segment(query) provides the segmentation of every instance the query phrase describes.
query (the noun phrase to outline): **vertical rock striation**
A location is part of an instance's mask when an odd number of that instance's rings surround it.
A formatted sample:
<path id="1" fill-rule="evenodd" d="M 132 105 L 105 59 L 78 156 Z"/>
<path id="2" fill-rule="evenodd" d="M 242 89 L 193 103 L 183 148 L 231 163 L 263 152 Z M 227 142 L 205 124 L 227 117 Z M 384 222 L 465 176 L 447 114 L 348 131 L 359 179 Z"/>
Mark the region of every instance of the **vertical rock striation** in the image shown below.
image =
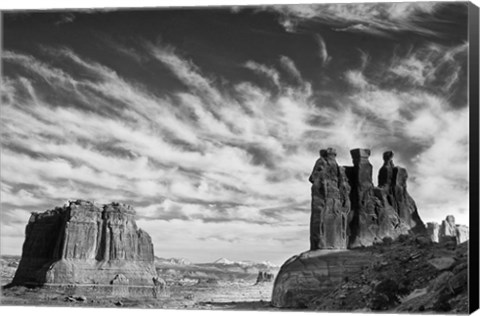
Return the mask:
<path id="1" fill-rule="evenodd" d="M 393 151 L 388 151 L 383 154 L 384 163 L 378 173 L 378 187 L 375 187 L 372 181 L 372 166 L 369 161 L 370 149 L 352 149 L 351 154 L 354 167 L 347 167 L 347 175 L 352 189 L 350 194 L 352 213 L 352 218 L 350 225 L 349 248 L 371 245 L 375 242 L 379 242 L 386 237 L 395 238 L 411 230 L 417 232 L 424 232 L 425 227 L 418 214 L 417 208 L 414 201 L 408 193 L 406 183 L 408 175 L 404 168 L 396 167 L 393 163 Z"/>
<path id="2" fill-rule="evenodd" d="M 341 249 L 367 246 L 380 241 L 386 237 L 395 238 L 410 231 L 419 232 L 425 232 L 425 227 L 419 216 L 415 203 L 407 191 L 407 181 L 408 175 L 405 169 L 394 165 L 392 151 L 385 152 L 383 156 L 384 164 L 379 171 L 378 178 L 378 187 L 374 186 L 372 179 L 372 166 L 369 161 L 370 149 L 356 149 L 350 150 L 354 166 L 340 167 L 336 161 L 336 153 L 334 149 L 329 148 L 320 150 L 320 157 L 316 162 L 309 180 L 312 184 L 311 191 L 310 250 L 323 249 Z"/>
<path id="3" fill-rule="evenodd" d="M 311 191 L 312 200 L 311 205 L 310 238 L 310 246 L 311 250 L 322 249 L 345 249 L 347 246 L 347 236 L 348 214 L 350 210 L 350 203 L 349 198 L 350 188 L 345 173 L 344 168 L 339 166 L 336 161 L 336 153 L 334 149 L 330 148 L 320 151 L 320 156 L 315 165 L 309 180 L 312 184 Z"/>
<path id="4" fill-rule="evenodd" d="M 135 211 L 130 206 L 117 203 L 100 206 L 87 201 L 78 200 L 68 205 L 41 213 L 33 213 L 26 228 L 26 236 L 23 248 L 21 260 L 12 284 L 109 284 L 118 275 L 123 275 L 131 285 L 143 285 L 152 284 L 152 278 L 156 276 L 152 241 L 149 235 L 137 227 L 135 221 Z"/>
<path id="5" fill-rule="evenodd" d="M 370 149 L 354 149 L 350 151 L 353 162 L 353 167 L 346 167 L 347 173 L 351 188 L 350 200 L 351 198 L 352 218 L 350 225 L 349 248 L 369 245 L 376 241 L 380 237 L 379 229 L 385 228 L 380 226 L 382 214 L 379 213 L 379 203 L 378 199 L 375 195 L 375 190 L 372 180 L 372 166 L 369 161 Z"/>

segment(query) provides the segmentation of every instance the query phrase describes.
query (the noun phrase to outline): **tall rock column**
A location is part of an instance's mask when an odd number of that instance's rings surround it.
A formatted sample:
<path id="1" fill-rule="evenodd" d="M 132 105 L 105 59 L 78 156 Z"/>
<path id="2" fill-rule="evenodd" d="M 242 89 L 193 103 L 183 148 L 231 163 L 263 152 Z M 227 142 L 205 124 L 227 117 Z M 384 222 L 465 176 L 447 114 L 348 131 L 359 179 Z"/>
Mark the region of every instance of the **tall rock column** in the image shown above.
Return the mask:
<path id="1" fill-rule="evenodd" d="M 372 180 L 372 166 L 369 161 L 370 149 L 353 149 L 350 151 L 354 167 L 347 167 L 347 176 L 350 182 L 351 190 L 350 196 L 351 202 L 352 213 L 350 225 L 349 248 L 371 244 L 375 241 L 377 233 L 376 231 L 378 218 L 378 211 L 375 206 L 374 195 L 374 188 Z"/>
<path id="2" fill-rule="evenodd" d="M 388 151 L 383 154 L 384 164 L 379 171 L 378 180 L 378 186 L 382 193 L 385 197 L 386 201 L 396 212 L 403 225 L 416 232 L 425 232 L 426 228 L 418 213 L 416 203 L 407 191 L 407 184 L 408 174 L 405 168 L 399 167 L 394 165 L 393 160 L 394 155 L 392 151 Z"/>
<path id="3" fill-rule="evenodd" d="M 394 155 L 392 151 L 388 151 L 383 154 L 383 158 L 384 162 L 383 166 L 380 168 L 378 178 L 378 185 L 380 188 L 384 188 L 388 190 L 387 191 L 391 192 L 392 190 L 391 186 L 392 186 L 393 179 L 394 175 L 394 168 L 393 157 Z"/>
<path id="4" fill-rule="evenodd" d="M 312 184 L 311 193 L 312 197 L 310 229 L 310 246 L 311 250 L 322 249 L 345 249 L 347 246 L 347 238 L 348 214 L 350 210 L 350 203 L 349 198 L 350 188 L 343 168 L 339 166 L 336 161 L 336 153 L 334 149 L 330 148 L 320 150 L 320 157 L 316 162 L 309 180 Z"/>
<path id="5" fill-rule="evenodd" d="M 393 193 L 394 199 L 396 203 L 396 209 L 399 216 L 403 223 L 404 223 L 411 229 L 416 232 L 423 232 L 426 230 L 425 226 L 418 213 L 417 207 L 415 202 L 409 194 L 407 190 L 407 184 L 408 174 L 405 168 L 395 167 L 394 170 L 394 184 Z"/>

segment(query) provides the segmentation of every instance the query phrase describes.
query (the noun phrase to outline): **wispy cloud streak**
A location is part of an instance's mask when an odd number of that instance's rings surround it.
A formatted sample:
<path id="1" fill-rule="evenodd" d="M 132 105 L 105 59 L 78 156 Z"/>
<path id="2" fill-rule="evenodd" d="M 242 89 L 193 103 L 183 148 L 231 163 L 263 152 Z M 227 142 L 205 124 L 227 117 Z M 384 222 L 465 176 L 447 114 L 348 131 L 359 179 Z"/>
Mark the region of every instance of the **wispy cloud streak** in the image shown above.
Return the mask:
<path id="1" fill-rule="evenodd" d="M 361 4 L 357 3 L 345 4 L 307 4 L 281 5 L 265 7 L 266 10 L 272 10 L 280 13 L 280 22 L 288 32 L 295 32 L 299 25 L 313 21 L 317 21 L 331 25 L 338 31 L 358 33 L 366 33 L 377 36 L 391 36 L 392 32 L 410 31 L 411 32 L 429 35 L 440 35 L 420 23 L 427 21 L 422 19 L 422 15 L 431 15 L 443 4 L 436 2 L 406 2 L 404 3 L 365 3 Z"/>

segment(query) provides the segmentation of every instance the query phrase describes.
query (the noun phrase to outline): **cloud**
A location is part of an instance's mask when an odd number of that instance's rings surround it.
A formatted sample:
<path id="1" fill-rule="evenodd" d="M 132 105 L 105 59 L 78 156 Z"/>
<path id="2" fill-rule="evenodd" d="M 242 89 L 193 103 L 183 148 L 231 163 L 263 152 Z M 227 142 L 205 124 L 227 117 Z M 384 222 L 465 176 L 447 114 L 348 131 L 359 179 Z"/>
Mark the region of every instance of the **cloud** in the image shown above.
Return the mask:
<path id="1" fill-rule="evenodd" d="M 7 184 L 3 184 L 1 190 L 2 203 L 4 203 L 16 206 L 32 206 L 42 204 L 45 202 L 40 198 L 36 197 L 33 193 L 25 189 L 20 189 L 15 193 L 12 186 Z"/>
<path id="2" fill-rule="evenodd" d="M 387 35 L 383 30 L 379 30 L 371 27 L 365 24 L 357 23 L 359 24 L 355 24 L 344 27 L 342 27 L 332 28 L 336 31 L 342 32 L 359 33 L 366 33 L 382 37 Z"/>
<path id="3" fill-rule="evenodd" d="M 170 70 L 178 79 L 192 88 L 196 89 L 203 96 L 208 97 L 211 101 L 218 102 L 221 98 L 217 90 L 212 85 L 214 81 L 201 74 L 197 66 L 193 63 L 182 58 L 175 53 L 175 49 L 171 46 L 165 45 L 161 47 L 148 43 L 144 44 L 148 47 L 149 51 L 153 56 L 155 58 L 169 68 Z"/>
<path id="4" fill-rule="evenodd" d="M 4 192 L 6 198 L 1 202 L 8 208 L 18 205 L 23 206 L 51 207 L 68 199 L 87 198 L 102 202 L 114 200 L 140 204 L 138 216 L 166 220 L 199 220 L 206 223 L 235 221 L 255 224 L 278 223 L 283 209 L 288 209 L 293 201 L 306 199 L 308 192 L 303 181 L 298 181 L 299 174 L 306 177 L 304 168 L 293 163 L 297 158 L 294 150 L 289 163 L 281 162 L 287 147 L 293 147 L 309 125 L 305 122 L 309 112 L 316 111 L 308 100 L 310 92 L 305 90 L 306 83 L 301 86 L 286 86 L 275 68 L 271 68 L 252 62 L 246 64 L 281 88 L 281 97 L 277 100 L 265 89 L 246 82 L 237 83 L 228 95 L 221 92 L 213 81 L 204 77 L 196 65 L 176 54 L 173 48 L 147 46 L 145 52 L 170 69 L 173 75 L 186 84 L 187 90 L 180 90 L 167 98 L 153 95 L 134 82 L 121 77 L 113 70 L 96 62 L 88 60 L 65 48 L 42 47 L 43 52 L 61 62 L 73 65 L 90 74 L 86 78 L 35 57 L 12 51 L 7 52 L 4 61 L 21 67 L 28 78 L 8 72 L 2 123 L 4 130 L 2 160 L 2 183 L 12 188 Z M 54 91 L 60 98 L 58 103 L 45 99 L 45 87 L 39 88 L 37 77 L 47 84 L 46 90 Z M 284 59 L 290 72 L 303 81 L 293 61 Z M 278 213 L 257 211 L 273 205 L 277 207 Z M 285 174 L 282 184 L 275 180 L 277 174 Z M 68 97 L 71 103 L 66 105 L 60 103 Z M 293 199 L 288 195 L 295 192 L 299 194 Z M 172 205 L 165 205 L 166 196 Z M 115 107 L 111 100 L 119 102 Z M 278 194 L 286 196 L 279 199 Z"/>
<path id="5" fill-rule="evenodd" d="M 326 44 L 322 36 L 318 34 L 315 34 L 315 40 L 318 46 L 318 56 L 320 59 L 322 63 L 322 65 L 326 65 L 331 59 L 332 58 L 328 55 L 327 48 Z"/>
<path id="6" fill-rule="evenodd" d="M 427 221 L 437 221 L 449 214 L 458 214 L 460 222 L 467 223 L 467 215 L 460 210 L 468 209 L 468 134 L 469 128 L 468 107 L 464 104 L 454 104 L 450 101 L 451 91 L 445 87 L 445 82 L 456 82 L 449 87 L 460 83 L 438 75 L 446 67 L 453 70 L 446 73 L 460 79 L 465 76 L 461 54 L 466 46 L 452 47 L 444 47 L 428 45 L 403 56 L 394 56 L 388 67 L 373 73 L 369 68 L 370 78 L 365 74 L 366 70 L 348 70 L 343 77 L 353 87 L 348 99 L 351 111 L 349 117 L 358 124 L 356 138 L 362 139 L 377 151 L 382 151 L 392 147 L 400 148 L 394 159 L 397 164 L 406 166 L 410 175 L 409 186 L 410 193 L 417 202 L 421 216 Z M 369 118 L 363 121 L 359 120 L 358 115 Z M 376 77 L 382 77 L 384 81 L 376 82 Z M 409 81 L 398 81 L 402 79 Z"/>
<path id="7" fill-rule="evenodd" d="M 64 13 L 63 15 L 62 13 L 58 21 L 56 22 L 55 23 L 56 26 L 59 26 L 63 24 L 72 23 L 75 19 L 75 15 L 71 13 Z"/>
<path id="8" fill-rule="evenodd" d="M 461 83 L 460 79 L 465 77 L 465 74 L 461 72 L 465 70 L 466 55 L 468 50 L 468 44 L 464 43 L 457 46 L 449 47 L 433 44 L 426 45 L 423 47 L 412 52 L 406 56 L 402 56 L 394 58 L 389 68 L 390 73 L 400 78 L 405 79 L 409 84 L 429 87 L 433 89 L 440 89 L 447 93 L 452 93 Z"/>
<path id="9" fill-rule="evenodd" d="M 280 87 L 280 77 L 279 73 L 275 69 L 267 67 L 267 66 L 257 63 L 253 61 L 247 61 L 249 62 L 245 63 L 245 67 L 251 70 L 268 78 L 276 87 Z"/>
<path id="10" fill-rule="evenodd" d="M 288 73 L 299 82 L 302 82 L 302 76 L 300 72 L 293 61 L 293 60 L 286 56 L 280 56 L 280 60 L 282 67 L 287 70 Z"/>
<path id="11" fill-rule="evenodd" d="M 430 2 L 421 3 L 413 2 L 407 2 L 405 3 L 365 3 L 361 4 L 357 3 L 347 4 L 311 4 L 277 5 L 264 7 L 265 10 L 277 12 L 280 16 L 279 21 L 284 27 L 289 32 L 295 31 L 299 25 L 314 21 L 333 26 L 336 31 L 357 32 L 366 33 L 377 36 L 389 36 L 389 32 L 402 32 L 407 31 L 427 35 L 439 35 L 424 25 L 427 21 L 422 18 L 425 15 L 431 15 L 443 4 Z"/>
<path id="12" fill-rule="evenodd" d="M 356 88 L 363 89 L 368 89 L 370 85 L 367 81 L 367 80 L 361 71 L 357 70 L 350 70 L 345 72 L 344 76 L 346 81 L 352 86 Z"/>

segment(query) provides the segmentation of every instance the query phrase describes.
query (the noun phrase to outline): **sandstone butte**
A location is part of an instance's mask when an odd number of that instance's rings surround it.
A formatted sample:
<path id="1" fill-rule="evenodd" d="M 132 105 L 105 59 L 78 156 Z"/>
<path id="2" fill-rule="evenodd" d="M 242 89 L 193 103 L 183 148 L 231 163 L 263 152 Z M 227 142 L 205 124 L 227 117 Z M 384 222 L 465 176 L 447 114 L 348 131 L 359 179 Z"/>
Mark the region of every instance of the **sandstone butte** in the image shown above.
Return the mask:
<path id="1" fill-rule="evenodd" d="M 429 238 L 434 242 L 443 242 L 449 240 L 455 240 L 459 244 L 464 242 L 469 239 L 469 230 L 468 226 L 455 224 L 455 219 L 453 215 L 448 215 L 444 221 L 440 224 L 433 222 L 427 223 L 427 230 Z"/>
<path id="2" fill-rule="evenodd" d="M 311 190 L 310 251 L 291 258 L 284 263 L 277 275 L 272 295 L 272 304 L 277 307 L 299 307 L 306 298 L 328 292 L 341 281 L 344 273 L 359 270 L 365 265 L 370 263 L 371 259 L 366 252 L 356 252 L 348 249 L 368 246 L 386 239 L 394 239 L 409 232 L 426 234 L 426 228 L 419 215 L 414 201 L 407 191 L 407 181 L 408 175 L 406 169 L 393 165 L 393 152 L 388 151 L 383 154 L 384 163 L 378 173 L 378 186 L 374 186 L 372 178 L 372 166 L 369 161 L 370 149 L 354 149 L 350 151 L 354 166 L 340 167 L 336 161 L 336 151 L 331 148 L 320 150 L 320 156 L 316 162 L 309 180 L 312 184 Z"/>
<path id="3" fill-rule="evenodd" d="M 26 228 L 26 235 L 20 263 L 11 285 L 77 284 L 82 285 L 98 284 L 103 285 L 114 284 L 118 279 L 122 279 L 127 284 L 136 286 L 155 285 L 155 280 L 157 276 L 154 264 L 154 255 L 151 237 L 144 231 L 138 228 L 135 221 L 135 211 L 131 206 L 115 203 L 99 205 L 87 201 L 77 200 L 66 205 L 41 213 L 32 213 Z"/>

